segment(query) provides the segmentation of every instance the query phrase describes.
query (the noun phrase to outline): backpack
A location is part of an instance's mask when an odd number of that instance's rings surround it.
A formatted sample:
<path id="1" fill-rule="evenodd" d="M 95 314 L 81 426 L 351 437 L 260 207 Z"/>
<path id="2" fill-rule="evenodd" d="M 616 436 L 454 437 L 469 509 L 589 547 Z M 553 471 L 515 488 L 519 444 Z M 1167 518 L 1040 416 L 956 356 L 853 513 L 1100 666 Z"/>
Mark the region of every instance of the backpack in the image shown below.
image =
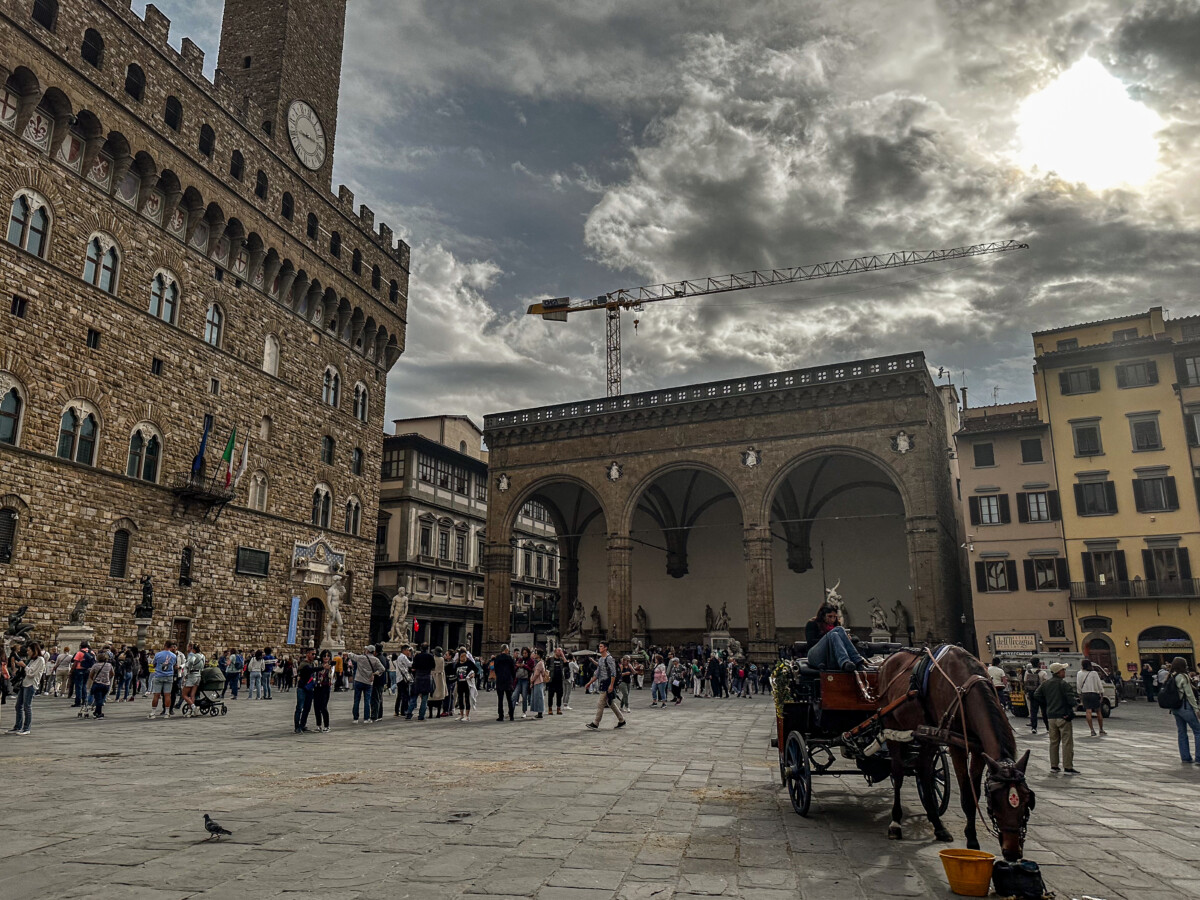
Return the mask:
<path id="1" fill-rule="evenodd" d="M 1184 701 L 1183 696 L 1179 689 L 1176 676 L 1172 675 L 1162 685 L 1159 689 L 1158 696 L 1158 704 L 1161 708 L 1169 710 L 1178 710 L 1182 708 Z"/>
<path id="2" fill-rule="evenodd" d="M 1041 683 L 1037 670 L 1031 669 L 1027 669 L 1024 675 L 1024 687 L 1027 693 L 1035 691 L 1039 688 Z"/>

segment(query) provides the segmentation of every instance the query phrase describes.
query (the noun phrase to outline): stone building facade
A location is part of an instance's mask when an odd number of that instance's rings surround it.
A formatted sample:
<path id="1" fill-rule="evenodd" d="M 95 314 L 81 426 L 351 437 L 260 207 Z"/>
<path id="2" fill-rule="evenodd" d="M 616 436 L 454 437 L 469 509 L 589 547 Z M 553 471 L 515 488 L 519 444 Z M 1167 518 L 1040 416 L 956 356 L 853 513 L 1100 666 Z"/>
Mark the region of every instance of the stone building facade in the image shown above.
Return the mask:
<path id="1" fill-rule="evenodd" d="M 421 624 L 415 639 L 444 647 L 467 646 L 477 653 L 481 651 L 484 596 L 483 562 L 488 501 L 488 452 L 480 448 L 482 435 L 477 426 L 466 416 L 434 416 L 395 421 L 395 434 L 384 441 L 371 632 L 372 640 L 384 640 L 390 628 L 391 599 L 402 586 L 410 593 L 410 615 Z M 518 514 L 513 535 L 510 632 L 545 638 L 558 636 L 559 543 L 548 510 L 536 501 L 530 501 Z"/>
<path id="2" fill-rule="evenodd" d="M 554 516 L 562 560 L 561 631 L 570 631 L 568 616 L 582 608 L 584 629 L 592 639 L 605 635 L 619 651 L 630 647 L 636 623 L 652 644 L 701 641 L 709 618 L 725 610 L 732 634 L 758 658 L 774 658 L 779 646 L 799 638 L 830 587 L 844 595 L 849 626 L 863 634 L 871 632 L 873 606 L 881 607 L 889 629 L 903 641 L 961 640 L 964 631 L 958 556 L 960 528 L 950 459 L 956 420 L 953 392 L 934 385 L 921 352 L 492 415 L 484 420 L 492 476 L 485 551 L 485 653 L 507 638 L 512 576 L 512 537 L 518 511 L 534 498 Z"/>
<path id="3" fill-rule="evenodd" d="M 156 592 L 150 639 L 191 636 L 208 646 L 284 644 L 295 605 L 298 643 L 321 642 L 329 587 L 341 576 L 347 643 L 365 641 L 368 626 L 386 375 L 404 349 L 410 250 L 344 187 L 330 194 L 345 0 L 226 0 L 220 65 L 212 82 L 203 75 L 204 54 L 186 37 L 179 52 L 168 44 L 169 21 L 151 4 L 139 18 L 126 0 L 0 0 L 0 199 L 8 216 L 0 247 L 4 326 L 0 331 L 0 612 L 26 603 L 39 640 L 51 641 L 78 600 L 88 601 L 84 617 L 97 639 L 132 642 L 139 578 L 150 575 Z M 231 444 L 232 470 L 245 473 L 227 487 L 222 451 Z"/>

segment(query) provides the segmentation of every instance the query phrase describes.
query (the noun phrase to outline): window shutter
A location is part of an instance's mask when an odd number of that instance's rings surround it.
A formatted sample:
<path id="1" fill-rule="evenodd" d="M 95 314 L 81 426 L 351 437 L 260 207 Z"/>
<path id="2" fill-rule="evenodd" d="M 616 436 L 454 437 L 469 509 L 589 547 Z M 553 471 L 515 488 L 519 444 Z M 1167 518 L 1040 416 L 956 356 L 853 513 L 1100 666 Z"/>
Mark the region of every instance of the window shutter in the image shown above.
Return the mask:
<path id="1" fill-rule="evenodd" d="M 1117 500 L 1115 488 L 1115 482 L 1108 480 L 1105 484 L 1105 491 L 1107 503 L 1107 512 L 1115 514 L 1118 510 Z"/>
<path id="2" fill-rule="evenodd" d="M 968 499 L 970 521 L 972 525 L 979 525 L 981 520 L 980 511 L 979 498 L 971 495 Z"/>
<path id="3" fill-rule="evenodd" d="M 1158 380 L 1157 365 L 1156 361 L 1150 360 L 1146 364 L 1148 383 L 1151 384 L 1157 384 Z"/>
<path id="4" fill-rule="evenodd" d="M 1136 512 L 1145 512 L 1145 505 L 1143 485 L 1139 479 L 1133 479 L 1132 484 L 1133 494 Z"/>
<path id="5" fill-rule="evenodd" d="M 1090 368 L 1088 372 L 1091 391 L 1096 391 L 1100 390 L 1100 378 L 1098 368 Z"/>
<path id="6" fill-rule="evenodd" d="M 1019 589 L 1016 561 L 1012 560 L 1005 560 L 1007 591 L 1015 591 Z"/>
<path id="7" fill-rule="evenodd" d="M 1083 573 L 1085 582 L 1092 583 L 1096 581 L 1093 563 L 1090 552 L 1085 551 L 1081 554 L 1082 558 Z"/>
<path id="8" fill-rule="evenodd" d="M 986 593 L 988 589 L 987 582 L 985 563 L 981 561 L 975 562 L 976 580 L 976 584 L 978 592 Z"/>
<path id="9" fill-rule="evenodd" d="M 1070 586 L 1070 579 L 1067 562 L 1066 558 L 1056 558 L 1055 565 L 1057 580 L 1057 585 L 1059 589 L 1067 590 Z"/>
<path id="10" fill-rule="evenodd" d="M 1119 550 L 1115 552 L 1115 557 L 1118 581 L 1125 582 L 1129 581 L 1124 550 Z"/>
<path id="11" fill-rule="evenodd" d="M 17 513 L 11 509 L 2 509 L 0 513 L 0 563 L 8 563 L 12 560 L 14 548 L 17 519 Z"/>
<path id="12" fill-rule="evenodd" d="M 1070 381 L 1068 373 L 1065 370 L 1059 373 L 1060 383 L 1060 389 L 1062 394 L 1066 395 L 1071 393 L 1070 388 Z"/>
<path id="13" fill-rule="evenodd" d="M 1031 591 L 1036 590 L 1036 585 L 1034 567 L 1034 561 L 1030 559 L 1024 559 L 1023 564 L 1026 590 Z"/>
<path id="14" fill-rule="evenodd" d="M 1141 553 L 1145 577 L 1148 581 L 1152 582 L 1156 581 L 1156 577 L 1153 560 L 1153 554 L 1151 550 L 1142 548 Z"/>
<path id="15" fill-rule="evenodd" d="M 130 536 L 129 530 L 119 529 L 114 535 L 109 575 L 111 577 L 122 578 L 126 577 Z"/>
<path id="16" fill-rule="evenodd" d="M 999 494 L 999 512 L 1001 524 L 1009 524 L 1011 521 L 1009 498 L 1007 494 Z"/>
<path id="17" fill-rule="evenodd" d="M 1177 548 L 1177 559 L 1180 577 L 1184 581 L 1190 581 L 1192 578 L 1190 563 L 1189 552 L 1186 548 Z"/>
<path id="18" fill-rule="evenodd" d="M 1028 494 L 1019 492 L 1016 494 L 1018 519 L 1019 523 L 1025 523 L 1029 521 L 1027 495 Z"/>
<path id="19" fill-rule="evenodd" d="M 1127 370 L 1125 366 L 1117 366 L 1115 370 L 1117 385 L 1120 389 L 1126 387 L 1128 382 L 1127 374 Z"/>
<path id="20" fill-rule="evenodd" d="M 1200 444 L 1197 433 L 1195 414 L 1189 413 L 1184 416 L 1185 431 L 1188 445 L 1194 447 Z"/>
<path id="21" fill-rule="evenodd" d="M 1085 515 L 1085 507 L 1083 491 L 1083 486 L 1077 483 L 1073 486 L 1077 510 L 1077 514 L 1081 516 Z"/>
<path id="22" fill-rule="evenodd" d="M 1059 521 L 1062 517 L 1061 504 L 1058 490 L 1053 490 L 1048 492 L 1048 513 L 1052 521 Z"/>
<path id="23" fill-rule="evenodd" d="M 1173 476 L 1167 476 L 1164 480 L 1167 503 L 1168 510 L 1175 510 L 1179 509 L 1179 503 L 1175 477 Z"/>

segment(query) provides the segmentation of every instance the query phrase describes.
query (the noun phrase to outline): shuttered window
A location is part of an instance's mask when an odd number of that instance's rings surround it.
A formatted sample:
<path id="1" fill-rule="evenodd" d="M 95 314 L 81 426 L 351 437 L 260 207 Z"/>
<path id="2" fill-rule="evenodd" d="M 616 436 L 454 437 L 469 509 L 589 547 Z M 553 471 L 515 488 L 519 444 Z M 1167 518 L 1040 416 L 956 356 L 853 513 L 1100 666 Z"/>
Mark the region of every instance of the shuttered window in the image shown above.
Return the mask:
<path id="1" fill-rule="evenodd" d="M 115 532 L 113 539 L 112 552 L 110 564 L 109 576 L 116 578 L 125 578 L 128 570 L 128 558 L 131 534 L 127 529 L 120 529 Z"/>
<path id="2" fill-rule="evenodd" d="M 10 563 L 14 553 L 14 549 L 18 516 L 16 511 L 11 509 L 0 509 L 0 563 Z"/>
<path id="3" fill-rule="evenodd" d="M 236 570 L 237 574 L 265 577 L 268 575 L 270 554 L 266 551 L 243 547 L 238 547 Z"/>

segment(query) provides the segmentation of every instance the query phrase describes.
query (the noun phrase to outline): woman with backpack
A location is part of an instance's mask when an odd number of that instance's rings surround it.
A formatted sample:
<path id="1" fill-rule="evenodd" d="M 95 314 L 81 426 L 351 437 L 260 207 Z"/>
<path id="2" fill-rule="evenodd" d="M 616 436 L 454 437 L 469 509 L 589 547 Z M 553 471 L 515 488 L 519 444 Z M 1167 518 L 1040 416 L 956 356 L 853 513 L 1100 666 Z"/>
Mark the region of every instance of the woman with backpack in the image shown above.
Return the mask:
<path id="1" fill-rule="evenodd" d="M 1183 763 L 1200 763 L 1200 718 L 1196 715 L 1200 706 L 1197 702 L 1197 696 L 1188 676 L 1187 661 L 1181 657 L 1175 657 L 1170 666 L 1169 677 L 1159 689 L 1158 700 L 1160 706 L 1169 709 L 1176 722 L 1180 756 Z M 1189 741 L 1189 728 L 1194 738 L 1197 751 L 1193 755 Z"/>

